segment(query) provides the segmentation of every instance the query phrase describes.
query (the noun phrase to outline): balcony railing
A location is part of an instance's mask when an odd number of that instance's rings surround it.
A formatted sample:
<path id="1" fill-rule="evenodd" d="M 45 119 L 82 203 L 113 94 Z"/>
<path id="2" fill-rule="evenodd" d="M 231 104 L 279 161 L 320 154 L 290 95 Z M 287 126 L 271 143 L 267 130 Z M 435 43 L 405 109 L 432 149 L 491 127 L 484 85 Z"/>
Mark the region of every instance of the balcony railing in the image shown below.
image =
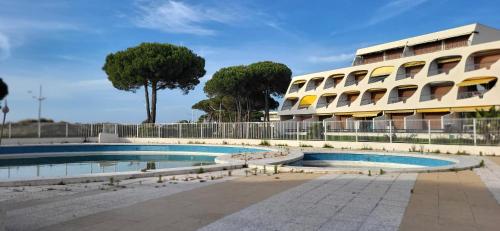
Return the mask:
<path id="1" fill-rule="evenodd" d="M 492 65 L 496 63 L 497 61 L 493 62 L 489 62 L 479 63 L 470 63 L 466 65 L 465 70 L 467 71 L 471 71 L 480 69 L 484 68 L 488 70 L 489 69 L 490 69 Z"/>
<path id="2" fill-rule="evenodd" d="M 434 94 L 430 94 L 428 95 L 424 95 L 424 98 L 429 98 L 427 99 L 431 100 L 438 99 L 436 100 L 440 101 L 444 95 Z"/>
<path id="3" fill-rule="evenodd" d="M 389 103 L 394 103 L 401 102 L 406 103 L 407 99 L 409 99 L 411 96 L 410 97 L 406 96 L 398 96 L 394 97 L 390 97 L 389 99 Z"/>
<path id="4" fill-rule="evenodd" d="M 355 79 L 350 79 L 346 81 L 346 86 L 357 85 L 358 85 L 358 81 Z"/>
<path id="5" fill-rule="evenodd" d="M 377 101 L 376 101 L 372 99 L 364 99 L 361 101 L 361 105 L 375 104 L 373 105 L 375 105 Z"/>
<path id="6" fill-rule="evenodd" d="M 412 78 L 413 79 L 415 77 L 416 73 L 401 73 L 403 74 L 399 74 L 395 77 L 399 80 L 400 79 Z"/>
<path id="7" fill-rule="evenodd" d="M 479 96 L 479 98 L 482 98 L 485 92 L 489 90 L 483 90 L 481 91 L 470 91 L 460 92 L 458 93 L 458 97 L 459 99 L 470 98 L 477 96 Z"/>
<path id="8" fill-rule="evenodd" d="M 353 101 L 346 100 L 343 100 L 339 101 L 339 104 L 343 106 L 351 106 L 352 102 Z"/>

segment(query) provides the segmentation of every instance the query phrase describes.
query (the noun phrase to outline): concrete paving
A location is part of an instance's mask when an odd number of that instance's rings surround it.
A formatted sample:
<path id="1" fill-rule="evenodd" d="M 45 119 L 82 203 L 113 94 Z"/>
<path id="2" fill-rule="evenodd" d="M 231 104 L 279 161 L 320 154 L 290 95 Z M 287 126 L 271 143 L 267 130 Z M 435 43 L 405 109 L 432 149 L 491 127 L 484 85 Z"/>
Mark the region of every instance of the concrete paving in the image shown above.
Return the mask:
<path id="1" fill-rule="evenodd" d="M 227 215 L 233 213 L 285 190 L 292 188 L 318 176 L 313 174 L 279 174 L 279 177 L 265 175 L 246 177 L 211 185 L 160 198 L 150 200 L 129 206 L 98 213 L 46 227 L 42 230 L 162 230 L 195 230 Z"/>
<path id="2" fill-rule="evenodd" d="M 497 201 L 499 205 L 500 203 L 500 157 L 486 157 L 488 158 L 483 158 L 485 165 L 483 168 L 478 168 L 474 169 L 474 172 L 479 176 L 491 193 L 495 198 Z"/>
<path id="3" fill-rule="evenodd" d="M 215 230 L 397 230 L 410 197 L 410 192 L 417 174 L 390 174 L 377 176 L 357 175 L 339 175 L 331 174 L 308 182 L 282 193 L 275 195 L 264 201 L 260 202 L 238 212 L 225 217 L 200 229 L 204 231 Z"/>
<path id="4" fill-rule="evenodd" d="M 500 206 L 478 176 L 472 171 L 460 171 L 458 172 L 450 172 L 419 174 L 410 202 L 407 208 L 401 225 L 400 230 L 491 230 L 498 230 L 500 214 Z"/>
<path id="5" fill-rule="evenodd" d="M 121 182 L 119 186 L 107 186 L 102 183 L 89 183 L 92 189 L 85 191 L 86 188 L 79 184 L 74 185 L 56 186 L 38 186 L 25 188 L 12 188 L 12 194 L 0 195 L 1 198 L 7 198 L 0 205 L 6 212 L 6 219 L 5 226 L 6 230 L 36 230 L 42 227 L 63 222 L 77 218 L 101 212 L 128 206 L 141 202 L 174 194 L 190 190 L 231 179 L 231 177 L 215 180 L 208 180 L 204 183 L 201 183 L 197 180 L 185 181 L 178 175 L 178 180 L 173 184 L 166 182 L 161 184 L 156 182 L 158 178 L 149 178 L 129 180 Z M 63 187 L 72 191 L 60 190 Z M 199 175 L 204 177 L 212 173 Z M 100 188 L 94 188 L 98 184 Z M 14 194 L 18 194 L 17 198 Z"/>

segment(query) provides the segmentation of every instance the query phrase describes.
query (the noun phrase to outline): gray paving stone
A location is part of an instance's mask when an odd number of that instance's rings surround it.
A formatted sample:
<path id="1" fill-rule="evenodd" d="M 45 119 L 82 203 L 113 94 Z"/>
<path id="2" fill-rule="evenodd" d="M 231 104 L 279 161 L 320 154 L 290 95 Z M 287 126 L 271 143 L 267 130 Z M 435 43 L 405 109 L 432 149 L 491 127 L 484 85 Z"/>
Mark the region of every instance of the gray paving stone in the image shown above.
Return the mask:
<path id="1" fill-rule="evenodd" d="M 360 230 L 396 230 L 399 226 L 410 197 L 410 191 L 416 179 L 416 174 L 390 174 L 378 176 L 354 175 L 347 174 L 343 175 L 329 175 L 321 177 L 281 193 L 221 219 L 203 228 L 202 230 L 223 230 L 256 230 L 250 228 L 259 228 L 263 230 Z M 236 224 L 239 217 L 254 219 L 253 223 L 247 219 L 241 220 L 241 229 Z M 220 224 L 229 224 L 225 228 Z"/>

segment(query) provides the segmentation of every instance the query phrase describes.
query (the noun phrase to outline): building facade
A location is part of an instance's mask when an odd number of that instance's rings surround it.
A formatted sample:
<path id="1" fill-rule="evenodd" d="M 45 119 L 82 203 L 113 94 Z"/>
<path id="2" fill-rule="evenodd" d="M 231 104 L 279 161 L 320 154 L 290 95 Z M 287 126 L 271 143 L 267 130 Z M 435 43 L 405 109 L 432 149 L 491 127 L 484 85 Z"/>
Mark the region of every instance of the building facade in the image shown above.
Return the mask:
<path id="1" fill-rule="evenodd" d="M 443 128 L 443 120 L 450 118 L 461 118 L 480 109 L 487 109 L 500 106 L 500 88 L 497 83 L 500 70 L 500 30 L 477 24 L 464 26 L 360 49 L 356 53 L 352 66 L 343 68 L 293 77 L 278 114 L 281 120 L 310 121 L 343 121 L 342 126 L 349 126 L 349 121 L 379 119 L 392 120 L 395 128 L 408 129 L 407 120 L 429 120 L 433 129 Z"/>

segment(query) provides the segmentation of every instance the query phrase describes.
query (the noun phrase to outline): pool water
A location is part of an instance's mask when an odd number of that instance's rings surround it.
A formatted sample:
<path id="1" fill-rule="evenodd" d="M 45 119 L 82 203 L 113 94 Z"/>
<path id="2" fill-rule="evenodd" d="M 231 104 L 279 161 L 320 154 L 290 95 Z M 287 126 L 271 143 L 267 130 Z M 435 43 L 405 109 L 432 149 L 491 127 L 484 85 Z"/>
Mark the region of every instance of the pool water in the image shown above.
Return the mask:
<path id="1" fill-rule="evenodd" d="M 451 161 L 446 160 L 428 157 L 402 156 L 404 155 L 388 155 L 366 154 L 339 153 L 305 153 L 303 161 L 355 161 L 364 162 L 381 163 L 400 164 L 417 166 L 426 167 L 437 167 L 451 165 L 456 163 Z"/>
<path id="2" fill-rule="evenodd" d="M 0 148 L 0 180 L 34 179 L 39 177 L 48 178 L 116 172 L 139 171 L 145 168 L 148 162 L 154 162 L 156 169 L 199 166 L 215 164 L 215 156 L 236 153 L 263 152 L 269 150 L 248 147 L 228 146 L 196 145 L 106 145 L 85 144 L 87 145 L 49 145 L 27 146 L 8 146 Z"/>
<path id="3" fill-rule="evenodd" d="M 146 168 L 147 162 L 154 162 L 156 169 L 199 166 L 214 164 L 215 156 L 193 155 L 139 155 L 129 154 L 111 155 L 91 153 L 82 156 L 80 152 L 78 156 L 69 156 L 47 157 L 27 158 L 5 159 L 0 160 L 0 180 L 7 180 L 28 179 L 38 177 L 50 177 L 73 176 L 101 173 L 136 171 Z"/>

